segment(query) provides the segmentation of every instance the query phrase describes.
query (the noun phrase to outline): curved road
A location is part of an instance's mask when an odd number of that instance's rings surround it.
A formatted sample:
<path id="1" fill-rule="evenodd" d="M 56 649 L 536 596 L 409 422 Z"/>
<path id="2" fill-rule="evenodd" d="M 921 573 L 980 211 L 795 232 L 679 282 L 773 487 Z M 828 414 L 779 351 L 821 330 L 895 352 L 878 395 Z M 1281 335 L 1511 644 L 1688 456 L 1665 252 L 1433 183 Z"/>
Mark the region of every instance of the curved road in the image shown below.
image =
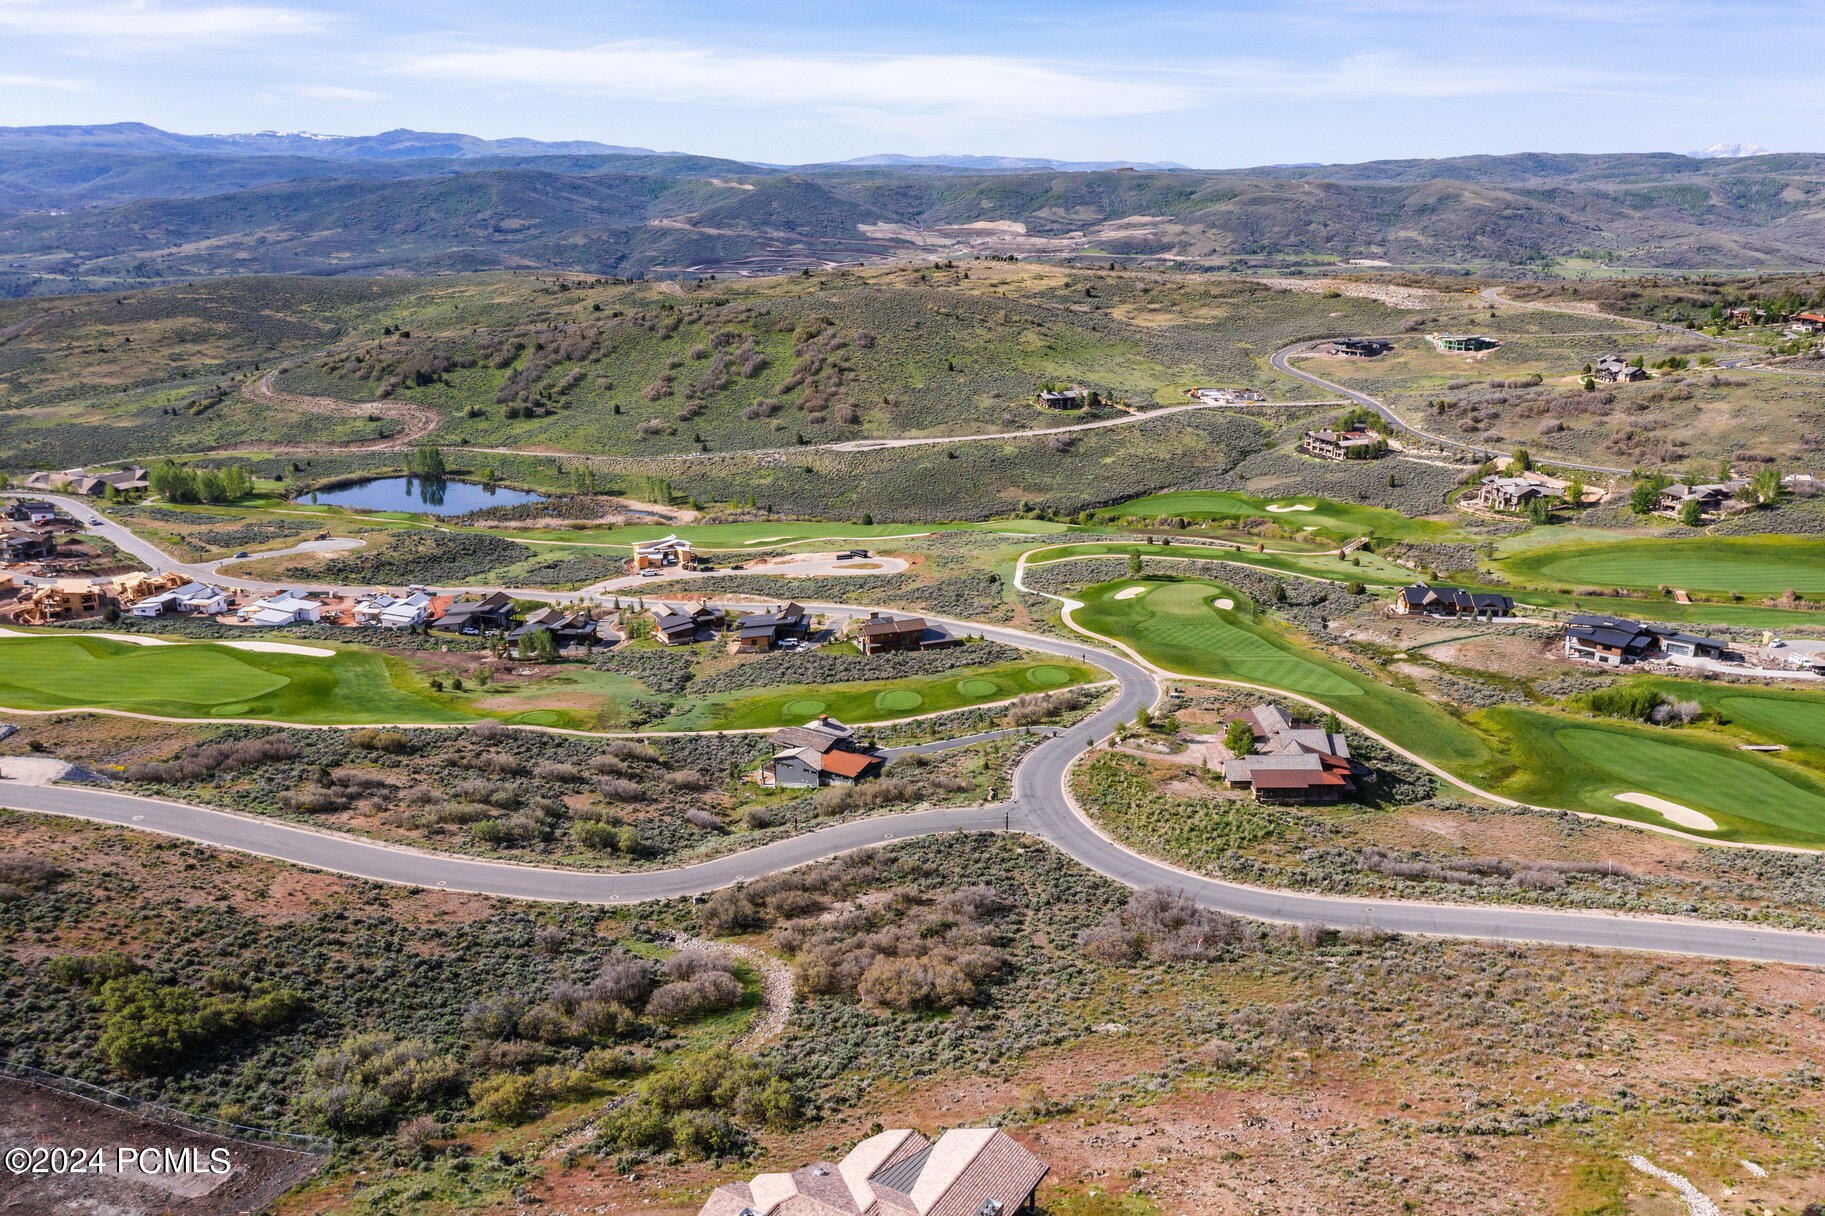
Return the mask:
<path id="1" fill-rule="evenodd" d="M 600 903 L 628 903 L 700 893 L 856 849 L 948 831 L 1014 830 L 1043 839 L 1099 874 L 1134 887 L 1160 886 L 1178 890 L 1205 907 L 1257 919 L 1429 935 L 1636 950 L 1825 966 L 1825 934 L 1772 930 L 1748 925 L 1514 907 L 1437 904 L 1327 896 L 1260 888 L 1197 875 L 1136 853 L 1102 834 L 1076 805 L 1069 791 L 1069 770 L 1087 747 L 1159 700 L 1160 686 L 1147 668 L 1103 648 L 991 626 L 932 618 L 951 627 L 1044 652 L 1089 660 L 1111 672 L 1120 685 L 1110 704 L 1038 744 L 1016 770 L 1012 798 L 990 806 L 919 811 L 853 821 L 690 866 L 628 874 L 610 874 L 466 859 L 179 803 L 79 786 L 8 786 L 0 791 L 0 805 L 153 831 L 209 845 L 379 881 L 519 898 Z M 854 605 L 806 605 L 813 611 L 856 612 Z"/>
<path id="2" fill-rule="evenodd" d="M 1373 410 L 1401 433 L 1447 448 L 1454 448 L 1473 453 L 1487 453 L 1504 457 L 1511 454 L 1482 444 L 1469 444 L 1460 440 L 1423 431 L 1408 424 L 1377 398 L 1294 367 L 1288 359 L 1305 354 L 1325 339 L 1315 339 L 1293 344 L 1270 355 L 1270 366 L 1288 375 L 1335 392 L 1356 404 Z M 1616 467 L 1577 463 L 1544 453 L 1539 461 L 1556 466 L 1601 474 L 1627 475 L 1631 470 Z"/>

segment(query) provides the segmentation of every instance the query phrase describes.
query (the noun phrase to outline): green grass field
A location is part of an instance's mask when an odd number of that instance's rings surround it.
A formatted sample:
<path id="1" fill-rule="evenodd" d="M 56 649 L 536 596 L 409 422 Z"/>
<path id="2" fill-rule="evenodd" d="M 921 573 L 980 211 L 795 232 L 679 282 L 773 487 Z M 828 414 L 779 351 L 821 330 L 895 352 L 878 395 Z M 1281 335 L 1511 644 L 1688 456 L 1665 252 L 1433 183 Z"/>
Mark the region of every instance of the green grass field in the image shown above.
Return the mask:
<path id="1" fill-rule="evenodd" d="M 1108 678 L 1090 665 L 1063 660 L 1042 662 L 1024 661 L 956 669 L 933 676 L 889 681 L 870 681 L 818 686 L 784 686 L 761 693 L 746 692 L 714 695 L 696 700 L 689 709 L 655 724 L 655 730 L 733 730 L 800 724 L 823 713 L 852 725 L 967 708 Z"/>
<path id="2" fill-rule="evenodd" d="M 1231 491 L 1178 491 L 1151 495 L 1124 502 L 1099 513 L 1105 517 L 1165 515 L 1200 520 L 1221 520 L 1259 517 L 1272 520 L 1294 530 L 1314 526 L 1324 533 L 1348 538 L 1370 535 L 1391 539 L 1436 539 L 1454 528 L 1449 521 L 1409 518 L 1392 509 L 1343 503 L 1311 496 L 1269 500 Z"/>
<path id="3" fill-rule="evenodd" d="M 1311 697 L 1473 784 L 1519 801 L 1666 824 L 1659 813 L 1614 799 L 1623 792 L 1653 794 L 1712 816 L 1722 839 L 1825 847 L 1825 778 L 1789 758 L 1737 751 L 1733 739 L 1700 729 L 1668 730 L 1508 706 L 1479 711 L 1460 720 L 1388 676 L 1383 680 L 1327 659 L 1259 621 L 1244 596 L 1207 579 L 1118 579 L 1079 592 L 1086 604 L 1072 618 L 1085 629 L 1123 641 L 1166 670 L 1277 687 Z M 1815 695 L 1728 691 L 1726 711 L 1765 737 L 1814 747 L 1825 735 L 1824 703 Z M 1118 600 L 1115 595 L 1137 585 L 1145 593 Z M 1216 608 L 1219 599 L 1232 600 L 1234 608 Z"/>
<path id="4" fill-rule="evenodd" d="M 403 663 L 373 651 L 346 649 L 327 657 L 255 652 L 206 643 L 147 646 L 81 635 L 40 635 L 28 638 L 0 638 L 0 704 L 19 709 L 51 710 L 81 706 L 186 718 L 262 718 L 304 723 L 386 723 L 443 724 L 470 721 L 485 715 L 468 711 L 456 698 L 436 695 Z"/>
<path id="5" fill-rule="evenodd" d="M 1529 549 L 1498 558 L 1498 567 L 1515 581 L 1539 585 L 1655 588 L 1663 585 L 1695 591 L 1725 594 L 1776 595 L 1790 589 L 1806 595 L 1825 592 L 1825 542 L 1815 538 L 1702 536 L 1689 538 L 1647 539 L 1605 543 L 1580 543 Z"/>

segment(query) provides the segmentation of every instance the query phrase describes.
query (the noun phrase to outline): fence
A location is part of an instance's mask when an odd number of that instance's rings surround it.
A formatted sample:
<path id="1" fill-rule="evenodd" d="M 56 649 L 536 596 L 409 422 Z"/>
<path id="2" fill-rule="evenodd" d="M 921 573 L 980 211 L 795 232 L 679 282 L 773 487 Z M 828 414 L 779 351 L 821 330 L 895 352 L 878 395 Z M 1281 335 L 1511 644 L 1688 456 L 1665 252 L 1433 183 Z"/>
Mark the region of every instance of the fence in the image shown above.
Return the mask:
<path id="1" fill-rule="evenodd" d="M 254 1127 L 190 1113 L 91 1084 L 87 1082 L 0 1059 L 0 1076 L 90 1100 L 124 1113 L 200 1133 L 307 1155 L 324 1156 L 334 1150 L 334 1142 L 326 1138 Z"/>

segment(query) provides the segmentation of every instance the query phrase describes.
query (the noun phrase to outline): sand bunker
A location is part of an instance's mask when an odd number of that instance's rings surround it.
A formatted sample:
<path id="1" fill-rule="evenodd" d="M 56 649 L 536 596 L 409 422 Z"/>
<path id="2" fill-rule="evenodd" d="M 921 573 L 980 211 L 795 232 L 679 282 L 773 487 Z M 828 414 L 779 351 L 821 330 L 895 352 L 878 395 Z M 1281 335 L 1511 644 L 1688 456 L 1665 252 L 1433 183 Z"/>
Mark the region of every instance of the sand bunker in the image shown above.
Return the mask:
<path id="1" fill-rule="evenodd" d="M 250 651 L 293 654 L 314 657 L 329 657 L 337 653 L 332 649 L 269 641 L 243 640 L 222 640 L 214 644 Z"/>
<path id="2" fill-rule="evenodd" d="M 1114 600 L 1125 600 L 1137 597 L 1145 593 L 1147 589 L 1143 586 L 1136 585 L 1125 588 L 1118 592 L 1113 597 Z"/>
<path id="3" fill-rule="evenodd" d="M 1233 609 L 1235 605 L 1232 599 L 1225 597 L 1213 601 L 1214 606 L 1219 609 L 1226 610 Z"/>
<path id="4" fill-rule="evenodd" d="M 768 537 L 754 538 L 744 543 L 747 545 L 757 545 L 786 540 L 791 538 L 783 536 L 772 536 Z"/>
<path id="5" fill-rule="evenodd" d="M 1268 512 L 1278 513 L 1312 511 L 1316 508 L 1312 505 L 1296 504 L 1269 504 L 1266 508 Z"/>
<path id="6" fill-rule="evenodd" d="M 1615 794 L 1617 800 L 1655 811 L 1671 822 L 1683 827 L 1704 831 L 1716 831 L 1719 827 L 1709 816 L 1691 809 L 1655 796 L 1636 792 Z"/>
<path id="7" fill-rule="evenodd" d="M 86 631 L 69 631 L 57 634 L 33 633 L 4 628 L 0 628 L 0 636 L 24 638 L 40 638 L 82 636 L 102 638 L 145 646 L 158 646 L 179 644 L 169 639 L 130 634 Z"/>

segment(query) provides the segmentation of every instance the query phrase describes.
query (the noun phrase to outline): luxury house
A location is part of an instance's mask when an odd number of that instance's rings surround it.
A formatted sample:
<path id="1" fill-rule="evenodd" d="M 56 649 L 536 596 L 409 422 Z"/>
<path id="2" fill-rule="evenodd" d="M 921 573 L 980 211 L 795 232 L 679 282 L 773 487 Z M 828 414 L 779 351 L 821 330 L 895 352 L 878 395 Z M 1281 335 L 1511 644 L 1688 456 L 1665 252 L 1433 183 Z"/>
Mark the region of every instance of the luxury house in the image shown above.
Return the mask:
<path id="1" fill-rule="evenodd" d="M 779 750 L 762 766 L 757 775 L 760 784 L 767 787 L 802 788 L 850 784 L 879 773 L 886 761 L 883 757 L 859 744 L 852 728 L 828 717 L 820 717 L 801 727 L 786 727 L 774 733 L 770 740 Z"/>
<path id="2" fill-rule="evenodd" d="M 690 644 L 700 640 L 707 640 L 723 627 L 726 620 L 726 612 L 703 601 L 672 606 L 659 605 L 652 610 L 655 636 L 667 645 Z"/>
<path id="3" fill-rule="evenodd" d="M 1567 657 L 1612 666 L 1619 666 L 1640 661 L 1650 655 L 1657 643 L 1657 635 L 1641 622 L 1604 615 L 1576 615 L 1570 619 L 1565 632 L 1565 652 Z"/>
<path id="4" fill-rule="evenodd" d="M 517 617 L 517 609 L 512 598 L 503 592 L 495 592 L 479 600 L 454 602 L 431 624 L 433 629 L 467 635 L 484 635 L 490 632 L 504 633 L 511 629 Z"/>
<path id="5" fill-rule="evenodd" d="M 769 650 L 788 640 L 801 641 L 810 633 L 810 618 L 803 608 L 795 602 L 790 602 L 773 612 L 753 614 L 741 617 L 737 623 L 737 632 L 734 644 L 736 650 L 745 652 Z"/>
<path id="6" fill-rule="evenodd" d="M 1480 334 L 1453 334 L 1446 333 L 1435 335 L 1434 340 L 1440 351 L 1454 353 L 1471 353 L 1484 351 L 1500 346 L 1500 342 Z"/>
<path id="7" fill-rule="evenodd" d="M 1314 350 L 1318 353 L 1353 358 L 1372 358 L 1377 357 L 1393 349 L 1393 343 L 1379 339 L 1338 339 L 1318 345 Z"/>
<path id="8" fill-rule="evenodd" d="M 1668 629 L 1623 618 L 1595 615 L 1579 615 L 1571 617 L 1565 632 L 1564 653 L 1569 658 L 1618 667 L 1659 657 L 1722 660 L 1730 649 L 1727 641 Z"/>
<path id="9" fill-rule="evenodd" d="M 525 654 L 531 636 L 538 633 L 550 633 L 558 650 L 593 644 L 597 634 L 597 623 L 585 612 L 567 613 L 553 606 L 534 611 L 527 616 L 524 623 L 507 634 L 507 638 L 518 646 L 521 654 Z"/>
<path id="10" fill-rule="evenodd" d="M 749 1181 L 727 1183 L 713 1191 L 700 1209 L 700 1216 L 1017 1216 L 1032 1209 L 1037 1187 L 1050 1167 L 1003 1131 L 993 1128 L 958 1128 L 946 1132 L 934 1143 L 910 1128 L 883 1131 L 857 1144 L 839 1163 L 818 1162 L 793 1171 L 759 1174 Z"/>
<path id="11" fill-rule="evenodd" d="M 1491 510 L 1521 510 L 1534 501 L 1549 500 L 1552 496 L 1551 490 L 1540 482 L 1528 476 L 1503 476 L 1491 475 L 1482 479 L 1474 497 L 1475 504 Z"/>
<path id="12" fill-rule="evenodd" d="M 636 571 L 674 567 L 688 568 L 695 563 L 695 553 L 692 544 L 672 534 L 656 540 L 634 543 L 630 567 Z"/>
<path id="13" fill-rule="evenodd" d="M 865 655 L 893 651 L 917 650 L 930 646 L 943 644 L 948 638 L 927 639 L 928 625 L 922 617 L 893 618 L 872 611 L 856 630 L 856 643 Z"/>
<path id="14" fill-rule="evenodd" d="M 37 527 L 55 520 L 57 513 L 54 505 L 40 501 L 14 501 L 5 509 L 5 517 L 10 521 L 24 523 Z"/>
<path id="15" fill-rule="evenodd" d="M 432 598 L 428 591 L 416 590 L 402 597 L 381 593 L 359 600 L 352 611 L 353 622 L 358 626 L 381 627 L 394 629 L 411 627 L 423 623 L 429 614 Z"/>
<path id="16" fill-rule="evenodd" d="M 1333 803 L 1356 794 L 1359 782 L 1371 776 L 1366 767 L 1353 760 L 1345 736 L 1314 728 L 1293 718 L 1279 705 L 1265 704 L 1253 707 L 1234 718 L 1248 725 L 1254 737 L 1254 753 L 1229 759 L 1224 763 L 1224 781 L 1232 788 L 1251 788 L 1256 801 L 1293 804 Z"/>
<path id="17" fill-rule="evenodd" d="M 1397 595 L 1391 609 L 1395 615 L 1426 615 L 1431 616 L 1492 618 L 1512 616 L 1514 608 L 1513 598 L 1498 593 L 1476 592 L 1453 586 L 1434 586 L 1422 583 L 1416 583 L 1402 589 Z"/>
<path id="18" fill-rule="evenodd" d="M 1633 365 L 1618 355 L 1606 355 L 1593 364 L 1593 375 L 1596 380 L 1607 383 L 1626 383 L 1649 379 L 1649 373 L 1644 369 Z"/>
<path id="19" fill-rule="evenodd" d="M 227 612 L 232 599 L 226 590 L 198 582 L 189 582 L 180 586 L 152 594 L 139 599 L 130 605 L 129 611 L 133 616 L 156 617 L 168 614 L 216 616 Z"/>
<path id="20" fill-rule="evenodd" d="M 318 601 L 283 590 L 243 606 L 236 613 L 240 619 L 250 624 L 269 627 L 303 623 L 317 623 L 320 619 L 322 604 Z"/>
<path id="21" fill-rule="evenodd" d="M 1719 514 L 1732 508 L 1736 494 L 1750 484 L 1747 479 L 1732 479 L 1720 482 L 1694 484 L 1674 483 L 1663 488 L 1659 494 L 1656 508 L 1661 514 L 1676 515 L 1690 502 L 1698 502 L 1701 515 Z"/>
<path id="22" fill-rule="evenodd" d="M 1375 432 L 1362 429 L 1343 430 L 1322 429 L 1305 432 L 1299 450 L 1315 457 L 1337 460 L 1366 457 L 1377 454 L 1378 447 L 1385 449 L 1386 440 Z"/>

